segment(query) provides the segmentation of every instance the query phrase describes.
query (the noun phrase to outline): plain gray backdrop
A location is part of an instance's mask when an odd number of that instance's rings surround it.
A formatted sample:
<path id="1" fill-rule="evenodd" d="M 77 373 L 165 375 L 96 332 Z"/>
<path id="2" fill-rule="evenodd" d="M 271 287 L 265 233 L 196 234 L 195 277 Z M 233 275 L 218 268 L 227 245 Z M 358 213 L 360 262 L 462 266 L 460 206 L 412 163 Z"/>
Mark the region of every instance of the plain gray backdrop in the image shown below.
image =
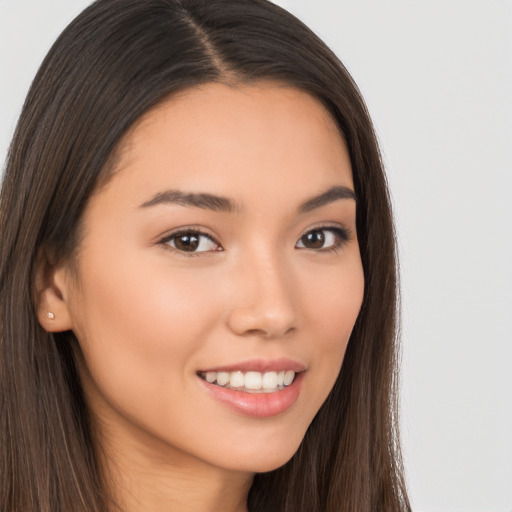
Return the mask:
<path id="1" fill-rule="evenodd" d="M 338 54 L 358 83 L 375 122 L 387 168 L 397 220 L 402 278 L 403 323 L 402 430 L 407 474 L 414 511 L 419 512 L 512 512 L 512 0 L 385 1 L 281 0 L 276 2 L 292 11 L 318 33 Z M 27 89 L 47 50 L 66 24 L 91 2 L 87 0 L 0 0 L 0 158 L 3 162 Z"/>

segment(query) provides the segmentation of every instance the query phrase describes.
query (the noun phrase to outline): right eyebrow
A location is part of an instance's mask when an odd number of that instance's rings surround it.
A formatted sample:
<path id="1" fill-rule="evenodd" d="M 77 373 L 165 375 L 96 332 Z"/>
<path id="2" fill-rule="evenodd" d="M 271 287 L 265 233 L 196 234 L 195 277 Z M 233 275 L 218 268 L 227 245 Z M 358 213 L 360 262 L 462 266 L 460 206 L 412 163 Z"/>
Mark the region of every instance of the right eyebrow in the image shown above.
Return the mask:
<path id="1" fill-rule="evenodd" d="M 206 193 L 190 193 L 177 190 L 167 190 L 158 193 L 139 207 L 146 208 L 162 204 L 176 204 L 182 206 L 190 206 L 220 212 L 225 212 L 229 213 L 239 211 L 241 207 L 232 200 L 224 197 Z"/>

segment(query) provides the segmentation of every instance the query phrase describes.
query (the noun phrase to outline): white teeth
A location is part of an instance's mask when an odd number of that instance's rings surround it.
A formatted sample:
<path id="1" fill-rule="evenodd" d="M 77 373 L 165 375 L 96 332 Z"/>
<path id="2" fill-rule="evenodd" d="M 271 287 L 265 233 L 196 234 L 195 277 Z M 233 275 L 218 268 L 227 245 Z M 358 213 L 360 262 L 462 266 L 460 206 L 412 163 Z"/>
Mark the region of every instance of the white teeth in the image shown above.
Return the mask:
<path id="1" fill-rule="evenodd" d="M 270 390 L 276 389 L 278 385 L 278 381 L 277 374 L 276 372 L 268 372 L 263 375 L 262 384 L 263 389 Z"/>
<path id="2" fill-rule="evenodd" d="M 262 385 L 262 374 L 258 372 L 247 372 L 245 375 L 244 384 L 247 389 L 256 390 L 257 390 L 261 389 Z"/>
<path id="3" fill-rule="evenodd" d="M 284 385 L 286 386 L 290 385 L 293 381 L 295 376 L 295 372 L 291 371 L 287 371 L 284 376 Z"/>
<path id="4" fill-rule="evenodd" d="M 245 373 L 240 371 L 228 372 L 216 372 L 210 371 L 200 374 L 207 382 L 216 384 L 220 386 L 235 389 L 251 392 L 269 393 L 283 389 L 283 387 L 288 386 L 292 383 L 296 375 L 294 371 L 289 370 L 277 372 L 273 371 L 263 373 L 254 371 L 250 371 Z"/>
<path id="5" fill-rule="evenodd" d="M 239 371 L 235 371 L 237 372 L 232 372 L 230 378 L 229 383 L 231 387 L 235 388 L 239 387 L 243 387 L 245 384 L 244 374 Z"/>
<path id="6" fill-rule="evenodd" d="M 227 372 L 217 372 L 217 376 L 216 377 L 216 381 L 218 385 L 223 386 L 227 384 L 230 380 L 230 374 Z M 216 372 L 210 372 L 212 373 L 216 373 Z"/>

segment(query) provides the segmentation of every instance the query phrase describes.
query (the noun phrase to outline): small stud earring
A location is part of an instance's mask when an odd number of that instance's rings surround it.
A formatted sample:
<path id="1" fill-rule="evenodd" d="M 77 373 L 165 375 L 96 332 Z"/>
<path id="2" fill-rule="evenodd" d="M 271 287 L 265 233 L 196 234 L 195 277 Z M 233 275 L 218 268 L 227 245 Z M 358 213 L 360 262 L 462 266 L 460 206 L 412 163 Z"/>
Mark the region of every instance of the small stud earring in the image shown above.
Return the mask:
<path id="1" fill-rule="evenodd" d="M 53 312 L 49 311 L 46 315 L 48 319 L 53 320 L 55 319 L 55 314 Z"/>

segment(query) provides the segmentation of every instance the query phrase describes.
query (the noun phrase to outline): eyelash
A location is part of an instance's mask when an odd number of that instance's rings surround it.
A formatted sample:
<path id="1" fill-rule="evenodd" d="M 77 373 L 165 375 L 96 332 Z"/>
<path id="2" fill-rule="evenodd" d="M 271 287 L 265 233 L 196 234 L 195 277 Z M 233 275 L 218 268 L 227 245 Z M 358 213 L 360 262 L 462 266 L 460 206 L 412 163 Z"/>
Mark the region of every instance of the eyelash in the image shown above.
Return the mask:
<path id="1" fill-rule="evenodd" d="M 186 228 L 169 234 L 159 241 L 158 244 L 178 253 L 185 256 L 199 256 L 205 253 L 218 252 L 223 251 L 221 245 L 208 233 L 198 228 Z M 336 226 L 320 226 L 308 230 L 299 238 L 295 247 L 308 235 L 317 232 L 329 232 L 334 234 L 336 238 L 335 242 L 331 246 L 324 248 L 313 249 L 306 247 L 303 249 L 309 249 L 315 252 L 328 253 L 339 253 L 340 249 L 350 240 L 350 232 L 348 229 Z M 177 239 L 181 236 L 195 235 L 199 238 L 204 237 L 216 245 L 218 249 L 211 251 L 185 251 L 172 246 L 170 242 Z"/>

